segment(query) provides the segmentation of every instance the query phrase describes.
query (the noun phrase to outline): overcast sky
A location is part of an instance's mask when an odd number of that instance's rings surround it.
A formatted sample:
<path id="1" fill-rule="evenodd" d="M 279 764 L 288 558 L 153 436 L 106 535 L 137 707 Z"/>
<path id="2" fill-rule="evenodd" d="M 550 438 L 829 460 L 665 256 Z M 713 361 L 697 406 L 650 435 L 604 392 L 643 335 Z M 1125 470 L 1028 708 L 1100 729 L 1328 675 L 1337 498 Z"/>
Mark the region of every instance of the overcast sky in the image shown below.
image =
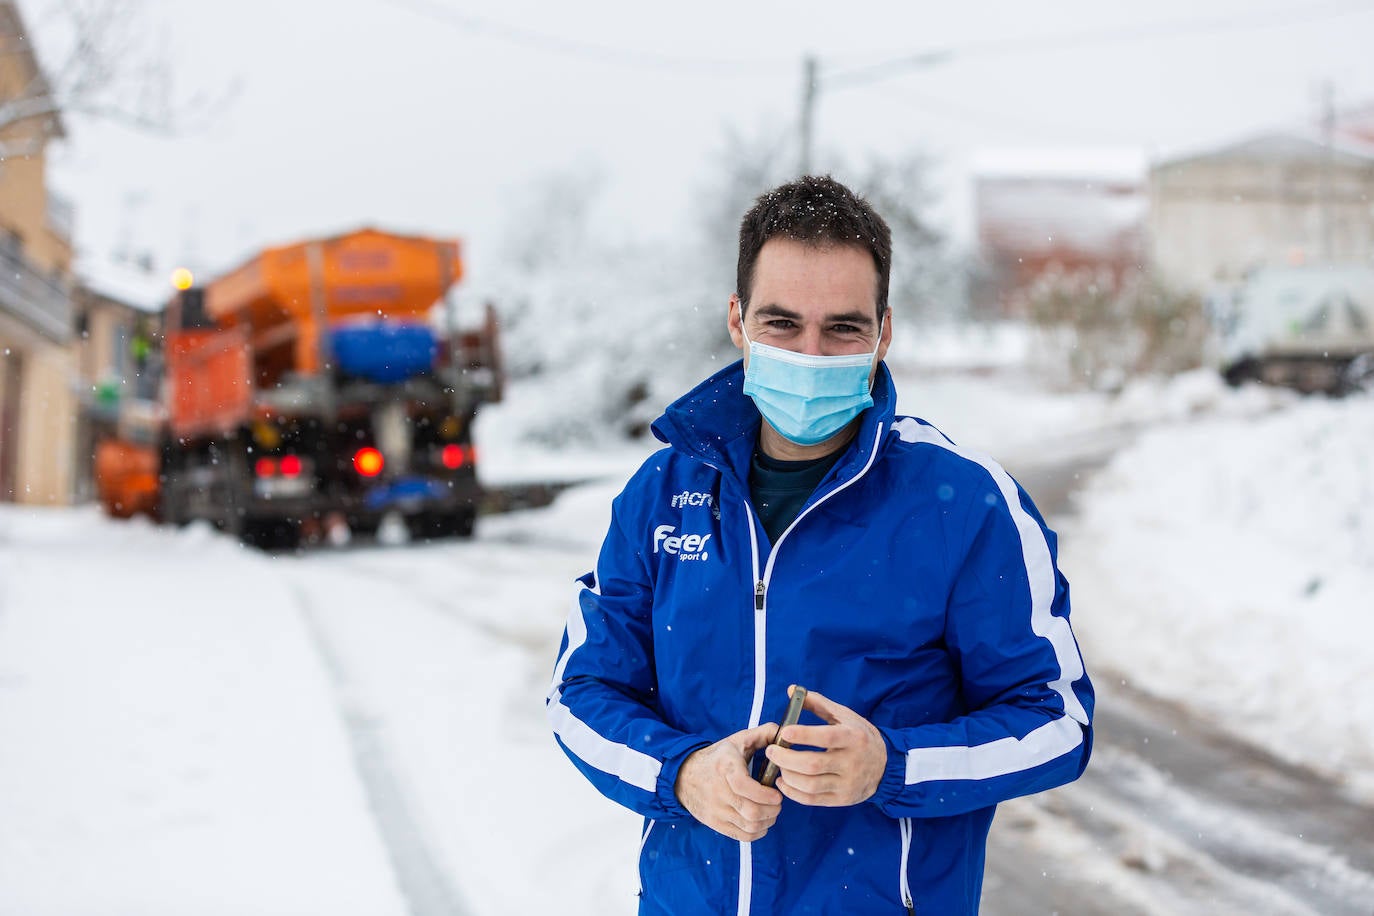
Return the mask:
<path id="1" fill-rule="evenodd" d="M 607 186 L 598 232 L 667 239 L 689 219 L 693 193 L 706 182 L 727 130 L 772 139 L 795 155 L 803 57 L 812 52 L 822 63 L 816 135 L 822 165 L 827 149 L 854 160 L 918 149 L 937 157 L 945 217 L 958 234 L 967 235 L 969 165 L 979 149 L 1138 147 L 1153 157 L 1218 144 L 1253 132 L 1316 121 L 1322 82 L 1330 81 L 1338 107 L 1374 102 L 1374 2 L 1203 0 L 939 3 L 904 2 L 750 3 L 701 0 L 689 5 L 511 0 L 495 5 L 434 0 L 143 0 L 138 24 L 147 46 L 170 49 L 180 96 L 238 88 L 231 102 L 191 135 L 167 140 L 73 117 L 52 181 L 77 207 L 78 243 L 87 256 L 130 246 L 152 250 L 162 270 L 187 260 L 209 269 L 225 267 L 259 246 L 366 225 L 463 237 L 473 278 L 480 278 L 528 184 L 554 172 L 602 173 Z M 952 52 L 939 63 L 893 70 L 863 85 L 836 87 L 843 72 L 940 49 Z M 57 0 L 19 0 L 33 29 L 43 28 Z"/>

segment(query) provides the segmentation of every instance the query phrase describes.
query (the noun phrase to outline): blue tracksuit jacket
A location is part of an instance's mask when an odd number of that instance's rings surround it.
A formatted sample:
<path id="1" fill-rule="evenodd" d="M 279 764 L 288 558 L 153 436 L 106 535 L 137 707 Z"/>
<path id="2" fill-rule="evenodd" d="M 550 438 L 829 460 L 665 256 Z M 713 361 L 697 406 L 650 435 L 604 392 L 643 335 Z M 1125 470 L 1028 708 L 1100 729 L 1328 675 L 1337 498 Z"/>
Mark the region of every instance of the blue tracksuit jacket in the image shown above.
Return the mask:
<path id="1" fill-rule="evenodd" d="M 735 362 L 674 403 L 653 429 L 669 445 L 645 462 L 619 496 L 595 572 L 581 578 L 548 696 L 548 715 L 562 749 L 599 791 L 647 818 L 640 859 L 641 913 L 836 914 L 960 914 L 978 911 L 987 834 L 997 802 L 1073 781 L 1089 761 L 1093 695 L 1069 621 L 1068 585 L 1055 564 L 1056 541 L 1026 494 L 995 461 L 956 446 L 923 420 L 894 416 L 895 393 L 884 365 L 856 437 L 787 531 L 770 544 L 750 502 L 748 472 L 761 416 L 742 391 L 743 365 Z M 696 822 L 675 798 L 676 774 L 688 754 L 738 730 L 781 719 L 793 682 L 818 691 L 873 721 L 889 745 L 889 764 L 875 796 L 847 809 L 808 807 L 785 799 L 780 817 L 765 837 L 752 843 L 731 840 Z"/>

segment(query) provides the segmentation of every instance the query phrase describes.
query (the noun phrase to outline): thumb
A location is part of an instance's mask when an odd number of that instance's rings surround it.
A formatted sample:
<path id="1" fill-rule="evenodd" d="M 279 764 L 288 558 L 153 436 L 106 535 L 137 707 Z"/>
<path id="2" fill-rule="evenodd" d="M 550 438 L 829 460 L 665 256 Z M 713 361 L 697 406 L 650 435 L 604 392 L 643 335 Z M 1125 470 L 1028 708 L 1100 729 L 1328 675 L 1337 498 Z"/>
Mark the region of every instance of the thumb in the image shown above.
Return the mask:
<path id="1" fill-rule="evenodd" d="M 818 692 L 809 691 L 803 704 L 805 709 L 813 713 L 827 723 L 833 725 L 841 723 L 844 719 L 855 715 L 851 709 L 829 699 Z"/>
<path id="2" fill-rule="evenodd" d="M 750 756 L 772 743 L 778 731 L 779 725 L 770 722 L 736 733 L 737 742 L 745 756 Z"/>

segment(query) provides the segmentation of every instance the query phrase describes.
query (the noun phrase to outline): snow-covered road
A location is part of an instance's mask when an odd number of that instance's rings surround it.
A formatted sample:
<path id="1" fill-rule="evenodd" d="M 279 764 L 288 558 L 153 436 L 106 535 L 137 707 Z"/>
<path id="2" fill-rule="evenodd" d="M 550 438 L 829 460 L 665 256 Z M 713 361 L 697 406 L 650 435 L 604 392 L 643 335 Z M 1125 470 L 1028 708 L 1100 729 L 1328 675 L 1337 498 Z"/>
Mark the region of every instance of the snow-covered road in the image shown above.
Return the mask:
<path id="1" fill-rule="evenodd" d="M 1374 805 L 1337 778 L 1279 758 L 1259 743 L 1247 742 L 1223 730 L 1207 715 L 1132 687 L 1126 672 L 1106 662 L 1091 669 L 1098 695 L 1093 763 L 1081 779 L 1067 788 L 1002 805 L 991 836 L 984 911 L 987 916 L 1045 913 L 1104 916 L 1226 913 L 1283 916 L 1367 916 L 1374 908 Z M 1061 465 L 1029 466 L 1015 473 L 1055 524 L 1066 519 L 1077 489 L 1066 482 L 1087 479 L 1106 456 L 1089 454 Z M 1113 448 L 1115 435 L 1099 441 Z"/>
<path id="2" fill-rule="evenodd" d="M 332 913 L 484 916 L 549 909 L 572 914 L 633 913 L 638 819 L 601 799 L 560 755 L 544 725 L 542 700 L 574 579 L 592 561 L 618 480 L 569 489 L 551 507 L 483 519 L 476 540 L 425 545 L 363 545 L 274 557 L 243 549 L 203 527 L 175 531 L 102 519 L 92 508 L 41 511 L 0 506 L 0 914 Z M 1370 669 L 1370 623 L 1337 600 L 1374 579 L 1368 506 L 1326 504 L 1368 487 L 1374 473 L 1350 457 L 1344 435 L 1367 437 L 1374 401 L 1333 404 L 1247 403 L 1241 394 L 1160 392 L 1151 409 L 1170 399 L 1195 405 L 1162 417 L 1082 400 L 1039 399 L 1001 387 L 970 403 L 982 383 L 928 379 L 909 384 L 937 422 L 1001 456 L 1053 517 L 1126 425 L 1152 423 L 1078 494 L 1082 517 L 1061 526 L 1078 631 L 1101 694 L 1097 754 L 1084 780 L 1050 794 L 1004 805 L 994 826 L 985 913 L 1367 914 L 1374 909 L 1374 834 L 1366 695 L 1317 696 L 1310 690 L 1356 682 Z M 1265 445 L 1308 468 L 1316 446 L 1332 451 L 1331 472 L 1282 501 L 1347 532 L 1337 550 L 1288 544 L 1286 568 L 1251 572 L 1310 582 L 1321 563 L 1318 593 L 1247 591 L 1241 617 L 1207 575 L 1232 553 L 1169 553 L 1176 606 L 1148 578 L 1156 556 L 1201 522 L 1162 506 L 1158 488 L 1180 490 L 1232 548 L 1273 536 L 1261 501 L 1238 522 L 1203 496 L 1220 479 L 1234 498 L 1259 471 L 1290 489 L 1301 485 Z M 1255 622 L 1266 638 L 1217 647 L 1201 637 Z M 1280 696 L 1229 714 L 1234 690 Z M 1284 602 L 1301 606 L 1307 628 L 1285 628 Z M 1286 690 L 1316 697 L 1306 710 L 1281 698 Z M 1174 468 L 1171 447 L 1193 454 L 1191 469 Z M 1016 415 L 999 427 L 998 399 Z M 1299 681 L 1269 685 L 1273 669 Z M 604 472 L 593 460 L 574 473 Z M 1308 678 L 1316 651 L 1323 671 Z"/>

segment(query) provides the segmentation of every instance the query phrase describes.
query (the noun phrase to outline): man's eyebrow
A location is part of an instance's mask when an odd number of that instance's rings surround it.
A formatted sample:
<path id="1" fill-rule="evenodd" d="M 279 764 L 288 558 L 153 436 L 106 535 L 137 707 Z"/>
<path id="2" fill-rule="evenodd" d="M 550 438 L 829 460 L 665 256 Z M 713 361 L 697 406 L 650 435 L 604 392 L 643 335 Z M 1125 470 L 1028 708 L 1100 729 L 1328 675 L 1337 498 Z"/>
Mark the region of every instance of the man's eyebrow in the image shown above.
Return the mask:
<path id="1" fill-rule="evenodd" d="M 869 327 L 875 324 L 875 317 L 864 312 L 843 312 L 845 313 L 829 314 L 824 317 L 827 322 L 838 323 L 846 323 Z"/>
<path id="2" fill-rule="evenodd" d="M 753 311 L 754 314 L 778 318 L 782 318 L 796 320 L 800 320 L 802 317 L 800 313 L 785 308 L 779 305 L 773 304 L 764 304 L 756 307 Z"/>
<path id="3" fill-rule="evenodd" d="M 851 311 L 847 312 L 825 314 L 822 320 L 827 323 L 846 323 L 869 327 L 875 325 L 875 317 L 864 312 Z M 803 316 L 799 313 L 775 304 L 764 304 L 753 308 L 752 313 L 762 317 L 791 319 L 799 322 Z"/>

